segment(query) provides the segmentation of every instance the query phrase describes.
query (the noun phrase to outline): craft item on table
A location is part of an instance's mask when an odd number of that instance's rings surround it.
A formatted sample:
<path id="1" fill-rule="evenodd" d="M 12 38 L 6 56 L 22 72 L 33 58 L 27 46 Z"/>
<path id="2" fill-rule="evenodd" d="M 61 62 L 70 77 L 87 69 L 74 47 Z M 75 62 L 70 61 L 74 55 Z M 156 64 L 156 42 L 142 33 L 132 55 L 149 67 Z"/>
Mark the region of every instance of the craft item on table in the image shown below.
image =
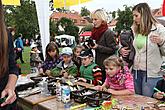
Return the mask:
<path id="1" fill-rule="evenodd" d="M 158 92 L 163 92 L 161 91 L 154 87 L 154 91 L 155 90 Z M 162 95 L 165 96 L 165 93 Z"/>
<path id="2" fill-rule="evenodd" d="M 71 107 L 70 110 L 76 110 L 86 107 L 86 103 L 82 104 L 74 106 Z"/>

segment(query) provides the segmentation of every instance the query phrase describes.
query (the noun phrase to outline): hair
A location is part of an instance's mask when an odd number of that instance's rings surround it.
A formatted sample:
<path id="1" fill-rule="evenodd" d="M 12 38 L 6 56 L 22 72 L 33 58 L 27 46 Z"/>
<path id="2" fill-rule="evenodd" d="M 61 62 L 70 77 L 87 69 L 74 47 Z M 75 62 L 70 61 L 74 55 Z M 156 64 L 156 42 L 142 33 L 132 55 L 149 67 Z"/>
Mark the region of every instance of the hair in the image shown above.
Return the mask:
<path id="1" fill-rule="evenodd" d="M 107 58 L 106 58 L 103 63 L 105 66 L 111 66 L 109 65 L 117 66 L 121 67 L 123 70 L 124 66 L 124 62 L 120 57 L 116 56 L 111 56 Z"/>
<path id="2" fill-rule="evenodd" d="M 8 54 L 8 38 L 7 31 L 4 20 L 4 15 L 2 1 L 0 0 L 0 77 L 2 77 L 7 70 L 8 68 L 8 56 L 7 58 Z"/>
<path id="3" fill-rule="evenodd" d="M 75 51 L 76 52 L 77 49 L 79 48 L 83 50 L 85 48 L 83 46 L 79 45 L 77 45 L 73 50 L 73 55 Z"/>
<path id="4" fill-rule="evenodd" d="M 105 22 L 107 22 L 108 19 L 106 14 L 102 9 L 98 9 L 96 10 L 92 13 L 91 14 L 91 18 L 95 17 L 104 21 Z"/>
<path id="5" fill-rule="evenodd" d="M 157 21 L 153 16 L 150 9 L 149 5 L 146 3 L 140 3 L 136 5 L 135 5 L 132 10 L 133 11 L 138 11 L 136 12 L 140 13 L 141 16 L 140 25 L 136 25 L 135 21 L 133 24 L 134 31 L 136 34 L 140 34 L 148 36 L 147 35 L 149 34 L 153 24 L 159 23 Z"/>
<path id="6" fill-rule="evenodd" d="M 56 49 L 56 58 L 59 58 L 59 51 L 58 47 L 54 42 L 50 42 L 46 47 L 46 59 L 52 59 L 52 58 L 49 54 L 48 52 L 55 51 Z"/>

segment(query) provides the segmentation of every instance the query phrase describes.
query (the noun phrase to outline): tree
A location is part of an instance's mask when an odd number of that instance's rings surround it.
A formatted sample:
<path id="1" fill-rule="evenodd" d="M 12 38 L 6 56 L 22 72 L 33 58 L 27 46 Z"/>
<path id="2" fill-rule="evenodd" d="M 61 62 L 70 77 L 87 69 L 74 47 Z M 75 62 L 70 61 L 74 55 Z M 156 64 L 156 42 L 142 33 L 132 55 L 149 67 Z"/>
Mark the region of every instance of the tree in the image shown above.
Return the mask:
<path id="1" fill-rule="evenodd" d="M 72 20 L 64 17 L 62 17 L 57 23 L 56 28 L 58 29 L 56 31 L 57 35 L 65 34 L 75 36 L 76 41 L 78 42 L 79 36 L 78 31 L 79 33 L 79 28 L 76 26 L 74 24 Z M 59 26 L 60 28 L 60 26 L 65 30 L 60 30 Z"/>
<path id="2" fill-rule="evenodd" d="M 17 34 L 20 33 L 24 34 L 23 35 L 23 37 L 28 38 L 34 37 L 37 33 L 38 35 L 39 30 L 37 16 L 37 14 L 34 1 L 28 0 L 21 0 L 21 6 L 16 6 L 18 7 L 11 6 L 5 7 L 6 11 L 5 12 L 5 16 L 7 24 L 7 26 L 12 26 L 16 27 L 16 30 Z"/>
<path id="3" fill-rule="evenodd" d="M 55 37 L 57 35 L 56 31 L 57 33 L 57 29 L 56 22 L 52 20 L 50 20 L 49 24 L 50 22 L 50 35 L 51 37 Z"/>
<path id="4" fill-rule="evenodd" d="M 124 4 L 125 10 L 121 11 L 119 8 L 117 12 L 118 16 L 117 21 L 118 21 L 116 25 L 115 31 L 118 31 L 119 32 L 124 29 L 130 29 L 131 26 L 133 22 L 133 18 L 132 11 L 131 12 L 132 7 L 127 7 L 129 6 L 125 5 Z"/>
<path id="5" fill-rule="evenodd" d="M 82 7 L 81 10 L 81 16 L 89 16 L 90 15 L 90 11 L 85 7 Z"/>

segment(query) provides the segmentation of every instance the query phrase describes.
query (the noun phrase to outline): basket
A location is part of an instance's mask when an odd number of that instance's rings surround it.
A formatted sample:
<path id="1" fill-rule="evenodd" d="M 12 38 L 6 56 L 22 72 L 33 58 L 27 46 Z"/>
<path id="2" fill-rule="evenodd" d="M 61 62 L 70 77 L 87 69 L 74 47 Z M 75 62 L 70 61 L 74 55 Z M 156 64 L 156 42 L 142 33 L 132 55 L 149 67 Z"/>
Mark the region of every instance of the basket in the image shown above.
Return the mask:
<path id="1" fill-rule="evenodd" d="M 93 89 L 85 88 L 85 89 L 74 91 L 72 91 L 71 95 L 72 93 L 72 98 L 73 98 L 75 102 L 82 103 L 88 102 L 87 101 L 86 99 L 88 95 L 89 96 L 93 95 L 97 93 L 97 91 Z"/>
<path id="2" fill-rule="evenodd" d="M 99 91 L 95 94 L 93 94 L 86 97 L 87 103 L 88 105 L 93 107 L 97 107 L 101 105 L 103 101 L 108 100 L 111 98 L 111 93 L 108 93 L 103 91 Z"/>

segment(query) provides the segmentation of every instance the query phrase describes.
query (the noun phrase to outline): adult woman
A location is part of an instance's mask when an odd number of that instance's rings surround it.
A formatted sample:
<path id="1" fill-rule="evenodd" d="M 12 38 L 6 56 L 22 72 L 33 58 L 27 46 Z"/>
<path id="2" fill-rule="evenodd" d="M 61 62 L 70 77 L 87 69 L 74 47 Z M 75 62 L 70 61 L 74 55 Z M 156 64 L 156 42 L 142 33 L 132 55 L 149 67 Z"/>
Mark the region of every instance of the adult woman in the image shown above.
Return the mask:
<path id="1" fill-rule="evenodd" d="M 0 109 L 3 110 L 15 110 L 16 108 L 16 103 L 12 103 L 16 100 L 15 88 L 16 80 L 17 80 L 18 68 L 17 70 L 15 60 L 13 56 L 14 56 L 14 51 L 12 42 L 11 33 L 9 34 L 7 34 L 7 32 L 4 21 L 3 10 L 2 1 L 0 0 L 0 96 L 2 98 L 6 97 L 6 101 L 1 104 L 0 105 Z"/>
<path id="2" fill-rule="evenodd" d="M 135 91 L 138 95 L 139 94 L 147 96 L 152 96 L 153 90 L 153 88 L 158 80 L 160 79 L 160 75 L 159 77 L 158 72 L 159 70 L 163 59 L 162 58 L 165 52 L 165 29 L 162 25 L 158 23 L 156 19 L 153 17 L 149 7 L 147 3 L 140 3 L 133 7 L 133 18 L 134 22 L 132 27 L 135 37 L 133 44 L 135 48 L 136 52 L 135 58 L 134 61 L 133 70 L 135 86 Z M 122 48 L 120 52 L 122 55 L 123 56 L 127 56 L 130 50 L 125 49 L 127 48 Z"/>
<path id="3" fill-rule="evenodd" d="M 95 54 L 96 52 L 95 59 L 96 64 L 97 64 L 102 68 L 103 72 L 102 75 L 103 73 L 103 82 L 105 79 L 105 72 L 103 64 L 103 61 L 110 56 L 114 54 L 115 54 L 116 48 L 116 43 L 114 38 L 115 34 L 116 33 L 114 33 L 109 29 L 108 28 L 107 21 L 107 17 L 104 11 L 100 9 L 99 9 L 95 11 L 91 14 L 91 17 L 93 21 L 94 28 L 92 30 L 92 36 L 91 36 L 96 42 L 97 43 L 93 46 L 91 45 L 90 47 L 94 49 L 95 49 Z"/>

